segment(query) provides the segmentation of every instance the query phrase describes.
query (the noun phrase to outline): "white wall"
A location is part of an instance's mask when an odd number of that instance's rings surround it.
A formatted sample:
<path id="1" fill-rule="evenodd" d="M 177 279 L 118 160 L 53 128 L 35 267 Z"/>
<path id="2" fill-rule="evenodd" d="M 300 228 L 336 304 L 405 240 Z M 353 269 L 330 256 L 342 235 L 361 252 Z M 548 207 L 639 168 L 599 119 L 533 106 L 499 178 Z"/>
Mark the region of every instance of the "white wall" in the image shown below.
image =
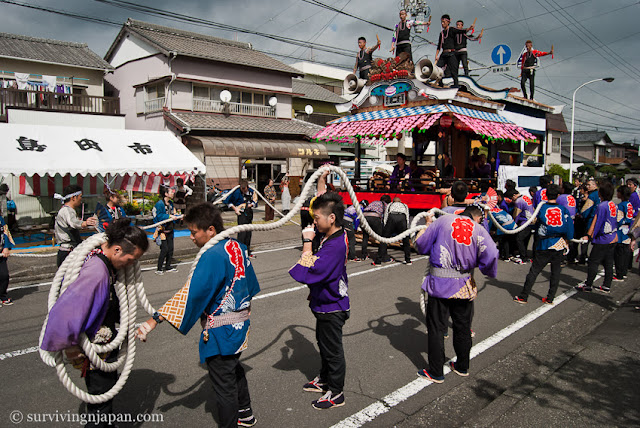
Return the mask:
<path id="1" fill-rule="evenodd" d="M 123 39 L 115 52 L 111 61 L 110 64 L 116 68 L 130 61 L 159 53 L 157 49 L 136 37 L 131 37 L 130 35 L 126 35 Z"/>

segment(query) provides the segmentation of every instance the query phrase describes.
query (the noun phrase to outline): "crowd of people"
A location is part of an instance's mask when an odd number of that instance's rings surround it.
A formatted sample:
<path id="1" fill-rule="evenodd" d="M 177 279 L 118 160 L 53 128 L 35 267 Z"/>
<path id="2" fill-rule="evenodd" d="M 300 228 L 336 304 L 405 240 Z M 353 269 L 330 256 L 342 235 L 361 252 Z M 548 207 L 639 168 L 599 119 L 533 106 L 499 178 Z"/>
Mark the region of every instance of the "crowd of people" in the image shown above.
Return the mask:
<path id="1" fill-rule="evenodd" d="M 539 187 L 529 189 L 528 195 L 519 193 L 513 181 L 507 181 L 505 188 L 470 199 L 466 183 L 457 180 L 443 200 L 444 216 L 426 216 L 426 227 L 413 238 L 416 252 L 430 256 L 422 288 L 428 296 L 426 306 L 428 365 L 417 374 L 435 383 L 444 382 L 444 341 L 448 334 L 448 318 L 452 320 L 456 361 L 449 364 L 452 372 L 468 377 L 476 286 L 474 270 L 495 278 L 499 259 L 521 265 L 532 263 L 521 292 L 513 298 L 519 304 L 527 303 L 538 274 L 551 263 L 550 287 L 542 302 L 552 305 L 559 286 L 561 268 L 568 263 L 588 263 L 586 280 L 575 287 L 582 292 L 597 290 L 609 294 L 612 282 L 626 279 L 636 238 L 640 238 L 638 182 L 634 177 L 615 190 L 611 182 L 590 178 L 573 186 L 554 184 L 550 176 L 542 176 Z M 238 239 L 224 239 L 207 250 L 199 260 L 191 280 L 139 327 L 138 338 L 144 341 L 160 322 L 167 321 L 185 335 L 199 322 L 202 327 L 199 346 L 201 362 L 207 366 L 214 388 L 221 427 L 251 426 L 255 424 L 247 379 L 239 357 L 247 347 L 251 299 L 261 290 L 251 262 L 251 232 L 238 233 Z M 86 333 L 94 343 L 107 343 L 115 337 L 119 311 L 114 286 L 117 271 L 137 261 L 148 248 L 147 233 L 132 224 L 119 208 L 121 200 L 116 192 L 108 191 L 95 216 L 83 221 L 75 213 L 82 200 L 82 189 L 69 185 L 59 197 L 63 204 L 55 226 L 60 242 L 58 266 L 80 242 L 80 228 L 96 225 L 106 232 L 107 242 L 89 254 L 77 278 L 51 309 L 41 349 L 64 352 L 73 365 L 83 371 L 89 393 L 102 394 L 115 385 L 118 374 L 103 372 L 90 364 L 79 347 L 80 333 Z M 316 336 L 320 357 L 319 374 L 302 386 L 304 391 L 322 394 L 310 404 L 319 410 L 343 406 L 346 367 L 342 330 L 350 315 L 347 262 L 371 258 L 374 266 L 393 261 L 384 242 L 380 243 L 376 255 L 369 255 L 370 236 L 353 206 L 346 207 L 340 195 L 327 183 L 328 171 L 319 180 L 316 193 L 309 198 L 302 233 L 302 254 L 289 272 L 293 279 L 309 286 L 309 305 L 316 322 Z M 360 201 L 365 220 L 376 234 L 386 237 L 397 236 L 409 228 L 410 211 L 400 198 L 384 194 L 375 202 Z M 207 201 L 187 209 L 183 220 L 195 245 L 201 248 L 224 229 L 220 210 Z M 169 272 L 173 246 L 173 223 L 178 220 L 173 203 L 175 189 L 163 188 L 154 210 L 154 221 L 167 221 L 155 232 L 161 248 L 157 272 Z M 250 224 L 257 201 L 256 193 L 244 182 L 223 201 L 238 215 L 238 224 Z M 0 266 L 0 299 L 11 304 L 4 287 L 7 253 L 13 243 L 3 221 Z M 113 401 L 89 405 L 88 412 L 107 414 L 113 413 Z M 405 264 L 412 264 L 409 236 L 401 241 Z M 364 231 L 359 258 L 356 253 L 355 232 L 360 228 Z M 605 270 L 604 284 L 595 287 L 594 280 L 601 263 Z M 117 360 L 117 350 L 103 356 L 108 363 Z M 582 245 L 571 241 L 575 238 L 584 238 Z M 528 223 L 518 234 L 510 232 Z M 620 202 L 613 202 L 614 190 Z M 532 251 L 527 250 L 532 239 Z"/>

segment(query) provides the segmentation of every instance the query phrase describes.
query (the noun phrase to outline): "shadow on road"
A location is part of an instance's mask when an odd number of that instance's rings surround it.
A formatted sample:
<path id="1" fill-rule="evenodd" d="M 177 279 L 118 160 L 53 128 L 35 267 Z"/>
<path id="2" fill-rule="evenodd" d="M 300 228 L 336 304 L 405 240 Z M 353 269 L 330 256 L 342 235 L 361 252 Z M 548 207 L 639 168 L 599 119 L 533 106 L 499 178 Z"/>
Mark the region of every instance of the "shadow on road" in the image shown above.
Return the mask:
<path id="1" fill-rule="evenodd" d="M 524 418 L 539 416 L 537 424 L 545 425 L 553 422 L 558 415 L 568 415 L 567 411 L 575 411 L 583 421 L 577 420 L 578 425 L 588 420 L 589 425 L 628 426 L 640 426 L 640 411 L 638 406 L 637 377 L 640 367 L 637 360 L 630 356 L 619 356 L 615 359 L 598 362 L 594 360 L 596 352 L 587 351 L 584 358 L 581 354 L 574 355 L 564 352 L 569 361 L 550 376 L 538 377 L 525 374 L 510 391 L 510 396 L 517 397 L 521 395 L 527 396 L 506 414 L 519 414 Z M 504 392 L 504 388 L 487 380 L 478 380 L 472 388 L 479 399 L 494 399 Z M 543 366 L 543 362 L 530 355 L 536 364 Z"/>

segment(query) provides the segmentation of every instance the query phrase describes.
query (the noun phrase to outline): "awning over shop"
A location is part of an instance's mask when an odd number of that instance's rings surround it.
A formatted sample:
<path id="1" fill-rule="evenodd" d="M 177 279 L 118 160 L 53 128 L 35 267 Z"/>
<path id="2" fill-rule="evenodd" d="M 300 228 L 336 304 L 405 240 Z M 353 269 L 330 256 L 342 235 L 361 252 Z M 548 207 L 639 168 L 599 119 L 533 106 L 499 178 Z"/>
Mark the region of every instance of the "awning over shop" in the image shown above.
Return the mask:
<path id="1" fill-rule="evenodd" d="M 2 149 L 2 162 L 0 162 L 0 175 L 33 176 L 92 176 L 129 176 L 189 174 L 204 173 L 205 167 L 171 132 L 53 126 L 46 126 L 15 124 L 0 124 L 0 142 Z"/>
<path id="2" fill-rule="evenodd" d="M 472 131 L 489 137 L 516 140 L 534 140 L 535 136 L 498 114 L 452 105 L 441 105 L 404 108 L 360 113 L 339 119 L 331 123 L 313 137 L 318 140 L 336 143 L 354 143 L 356 137 L 362 138 L 363 142 L 376 138 L 384 140 L 395 138 L 400 132 L 416 130 L 422 131 L 432 127 L 444 113 L 451 113 L 467 128 Z"/>
<path id="3" fill-rule="evenodd" d="M 323 159 L 328 158 L 328 151 L 324 144 L 313 143 L 302 140 L 293 140 L 223 137 L 191 137 L 191 140 L 195 140 L 200 141 L 203 147 L 205 156 L 219 156 L 249 158 L 308 158 Z"/>

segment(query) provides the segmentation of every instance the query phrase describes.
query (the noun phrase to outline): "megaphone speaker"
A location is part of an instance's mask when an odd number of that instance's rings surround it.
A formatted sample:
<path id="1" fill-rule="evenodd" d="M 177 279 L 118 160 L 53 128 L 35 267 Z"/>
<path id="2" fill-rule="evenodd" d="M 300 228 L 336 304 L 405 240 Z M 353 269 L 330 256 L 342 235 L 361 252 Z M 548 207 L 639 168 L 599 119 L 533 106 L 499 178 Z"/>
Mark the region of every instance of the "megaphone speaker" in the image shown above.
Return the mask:
<path id="1" fill-rule="evenodd" d="M 439 80 L 444 74 L 442 69 L 436 65 L 432 63 L 432 61 L 427 58 L 422 58 L 415 66 L 414 73 L 417 79 L 422 82 L 426 82 L 435 80 Z"/>
<path id="2" fill-rule="evenodd" d="M 343 89 L 345 93 L 350 94 L 354 94 L 360 92 L 365 85 L 367 80 L 359 79 L 355 74 L 351 73 L 345 77 L 343 84 Z"/>

